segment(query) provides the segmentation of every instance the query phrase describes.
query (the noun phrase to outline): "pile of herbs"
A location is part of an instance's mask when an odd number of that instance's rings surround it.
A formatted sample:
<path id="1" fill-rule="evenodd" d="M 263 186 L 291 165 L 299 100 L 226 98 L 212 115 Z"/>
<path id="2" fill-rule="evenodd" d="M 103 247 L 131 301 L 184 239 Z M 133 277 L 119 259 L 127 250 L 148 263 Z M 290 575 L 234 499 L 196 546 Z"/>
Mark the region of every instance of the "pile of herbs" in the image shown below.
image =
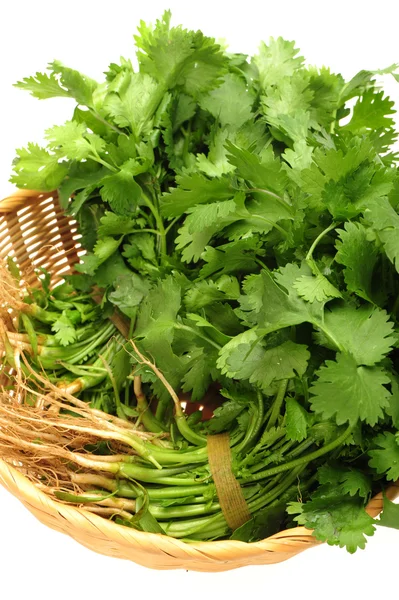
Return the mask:
<path id="1" fill-rule="evenodd" d="M 18 151 L 11 180 L 17 187 L 43 191 L 58 190 L 61 207 L 78 221 L 85 256 L 59 292 L 48 290 L 36 306 L 60 313 L 46 324 L 49 343 L 64 350 L 46 362 L 31 346 L 30 363 L 45 367 L 54 382 L 66 374 L 85 376 L 94 364 L 93 382 L 76 394 L 96 407 L 125 419 L 140 418 L 140 426 L 157 436 L 167 432 L 169 442 L 130 456 L 129 468 L 121 461 L 115 475 L 80 475 L 80 483 L 126 498 L 146 498 L 147 518 L 119 518 L 124 524 L 189 540 L 229 538 L 253 542 L 296 522 L 313 529 L 316 538 L 355 551 L 374 532 L 375 522 L 364 509 L 371 496 L 399 478 L 399 316 L 399 188 L 393 103 L 377 85 L 378 75 L 390 75 L 399 81 L 398 64 L 379 72 L 361 71 L 349 81 L 327 69 L 306 66 L 293 43 L 279 38 L 260 45 L 258 55 L 232 54 L 202 33 L 171 26 L 168 12 L 152 27 L 141 22 L 136 36 L 137 68 L 127 59 L 110 65 L 101 84 L 55 60 L 47 69 L 16 84 L 38 98 L 70 97 L 76 105 L 70 121 L 47 130 L 45 149 L 33 143 Z M 234 532 L 229 529 L 219 506 L 207 459 L 206 436 L 229 431 L 234 470 L 253 518 Z M 117 308 L 129 321 L 132 346 L 123 359 L 112 350 L 76 353 L 84 327 L 91 344 L 107 329 L 106 319 Z M 211 392 L 221 403 L 208 421 L 197 410 L 187 418 L 173 401 L 171 390 L 203 405 Z M 20 324 L 26 351 L 40 322 L 30 308 Z M 399 508 L 386 498 L 381 524 L 399 528 Z M 88 297 L 93 288 L 104 291 L 100 308 L 93 308 Z M 82 325 L 82 316 L 93 310 L 91 326 Z"/>

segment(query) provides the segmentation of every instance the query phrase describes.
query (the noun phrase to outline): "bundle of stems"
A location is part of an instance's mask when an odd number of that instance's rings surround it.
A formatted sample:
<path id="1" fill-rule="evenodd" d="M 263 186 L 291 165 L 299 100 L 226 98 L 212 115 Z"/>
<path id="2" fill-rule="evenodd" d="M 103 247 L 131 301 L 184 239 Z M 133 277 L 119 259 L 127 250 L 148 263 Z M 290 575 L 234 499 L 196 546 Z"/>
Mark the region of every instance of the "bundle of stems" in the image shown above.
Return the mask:
<path id="1" fill-rule="evenodd" d="M 20 365 L 11 376 L 14 384 L 13 395 L 3 389 L 0 404 L 0 457 L 13 463 L 43 490 L 60 500 L 78 505 L 129 526 L 188 540 L 214 539 L 229 536 L 231 531 L 222 512 L 209 468 L 207 447 L 184 414 L 177 396 L 154 364 L 141 354 L 134 341 L 123 346 L 156 374 L 167 387 L 175 403 L 174 423 L 183 442 L 177 447 L 169 431 L 150 432 L 144 425 L 140 409 L 135 418 L 122 419 L 99 410 L 72 394 L 68 387 L 61 387 L 31 365 L 25 347 L 20 348 Z M 314 426 L 305 441 L 298 443 L 286 440 L 284 424 L 275 426 L 287 385 L 284 381 L 270 407 L 266 407 L 264 398 L 259 393 L 257 410 L 249 422 L 246 432 L 232 432 L 230 439 L 234 469 L 252 516 L 270 514 L 277 529 L 282 520 L 276 520 L 276 511 L 284 512 L 286 503 L 304 493 L 312 484 L 312 463 L 341 447 L 351 434 L 351 428 L 337 430 L 336 435 L 329 434 L 330 441 L 326 444 L 326 430 L 319 424 Z M 147 413 L 147 419 L 155 419 L 145 399 L 139 376 L 132 375 L 138 406 Z"/>

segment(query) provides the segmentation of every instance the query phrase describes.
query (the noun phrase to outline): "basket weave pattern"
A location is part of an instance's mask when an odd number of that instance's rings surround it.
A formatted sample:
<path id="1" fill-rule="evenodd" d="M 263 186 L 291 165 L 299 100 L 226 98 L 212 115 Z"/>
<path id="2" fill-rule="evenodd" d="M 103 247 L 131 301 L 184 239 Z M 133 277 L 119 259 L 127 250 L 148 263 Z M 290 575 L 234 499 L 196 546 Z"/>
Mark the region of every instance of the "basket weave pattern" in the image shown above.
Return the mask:
<path id="1" fill-rule="evenodd" d="M 243 566 L 278 563 L 319 544 L 308 529 L 300 527 L 280 532 L 260 542 L 248 544 L 235 540 L 187 543 L 159 534 L 144 533 L 117 524 L 80 508 L 71 506 L 52 499 L 36 487 L 30 480 L 8 463 L 0 460 L 0 483 L 23 503 L 33 515 L 46 525 L 70 536 L 85 546 L 102 554 L 130 560 L 147 567 L 159 569 L 184 569 L 196 571 L 223 571 Z M 32 270 L 42 267 L 51 272 L 54 282 L 71 272 L 81 253 L 75 222 L 62 213 L 56 195 L 25 191 L 20 191 L 0 202 L 0 258 L 14 257 L 28 284 L 38 281 Z M 368 505 L 367 510 L 371 516 L 376 517 L 382 509 L 382 494 L 378 494 Z M 399 481 L 388 488 L 385 495 L 392 500 L 399 496 Z"/>

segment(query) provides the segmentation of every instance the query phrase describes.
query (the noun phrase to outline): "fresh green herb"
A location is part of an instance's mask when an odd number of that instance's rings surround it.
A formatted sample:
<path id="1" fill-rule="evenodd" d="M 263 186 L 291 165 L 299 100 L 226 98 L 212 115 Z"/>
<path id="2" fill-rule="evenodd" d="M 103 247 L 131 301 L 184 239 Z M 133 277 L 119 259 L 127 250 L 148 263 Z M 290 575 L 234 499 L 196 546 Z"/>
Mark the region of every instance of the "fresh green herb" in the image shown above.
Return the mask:
<path id="1" fill-rule="evenodd" d="M 381 71 L 361 71 L 348 81 L 326 68 L 308 67 L 292 42 L 277 38 L 261 44 L 257 56 L 229 54 L 210 37 L 171 25 L 169 11 L 153 26 L 141 23 L 136 37 L 138 70 L 126 59 L 110 66 L 101 84 L 55 61 L 47 69 L 16 84 L 38 98 L 68 97 L 76 104 L 71 120 L 47 130 L 45 149 L 33 143 L 18 151 L 11 180 L 18 187 L 46 191 L 58 190 L 61 206 L 78 221 L 85 253 L 64 292 L 33 289 L 21 308 L 21 336 L 10 334 L 8 343 L 29 353 L 31 364 L 96 408 L 119 416 L 156 435 L 170 435 L 164 443 L 129 441 L 139 457 L 102 464 L 110 477 L 82 473 L 80 483 L 98 490 L 112 509 L 116 497 L 136 498 L 138 518 L 129 517 L 129 507 L 118 519 L 126 525 L 192 540 L 227 538 L 254 541 L 290 523 L 290 518 L 312 529 L 318 539 L 356 551 L 374 531 L 374 521 L 364 510 L 371 493 L 399 478 L 399 394 L 398 390 L 399 274 L 398 176 L 393 102 L 381 90 L 377 77 L 390 74 L 399 81 L 398 64 Z M 234 468 L 253 518 L 235 532 L 230 531 L 217 501 L 207 462 L 206 435 L 229 431 Z M 212 419 L 205 421 L 197 411 L 187 419 L 179 403 L 183 392 L 185 402 L 196 401 L 206 406 L 209 396 L 218 398 Z M 129 321 L 131 342 L 125 342 L 107 320 L 116 307 Z M 381 524 L 398 527 L 397 509 L 386 502 Z M 87 293 L 95 286 L 102 289 L 102 304 L 98 307 Z M 7 358 L 13 365 L 13 350 L 6 346 Z"/>

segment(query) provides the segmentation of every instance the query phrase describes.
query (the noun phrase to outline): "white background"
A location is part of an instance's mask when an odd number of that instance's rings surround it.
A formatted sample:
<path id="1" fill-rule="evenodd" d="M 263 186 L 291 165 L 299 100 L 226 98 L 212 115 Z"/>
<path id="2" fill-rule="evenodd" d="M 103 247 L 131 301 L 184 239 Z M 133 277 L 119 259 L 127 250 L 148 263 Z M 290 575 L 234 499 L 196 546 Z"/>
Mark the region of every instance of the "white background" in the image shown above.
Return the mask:
<path id="1" fill-rule="evenodd" d="M 70 119 L 73 105 L 69 99 L 35 100 L 25 92 L 12 87 L 15 81 L 44 69 L 47 63 L 56 58 L 98 80 L 110 62 L 118 61 L 120 56 L 131 57 L 134 51 L 132 36 L 140 19 L 153 22 L 165 8 L 172 8 L 174 24 L 183 23 L 186 28 L 202 29 L 206 34 L 227 40 L 232 51 L 254 53 L 260 40 L 280 36 L 295 41 L 310 64 L 325 65 L 349 78 L 361 69 L 379 69 L 399 61 L 398 25 L 399 5 L 398 1 L 336 0 L 289 0 L 232 2 L 201 0 L 169 1 L 148 0 L 144 2 L 113 0 L 107 2 L 87 0 L 50 1 L 3 0 L 0 9 L 0 197 L 4 197 L 14 189 L 8 181 L 15 150 L 30 141 L 41 142 L 43 129 Z M 279 565 L 246 568 L 219 574 L 188 573 L 184 571 L 156 572 L 123 561 L 96 555 L 67 537 L 47 529 L 35 520 L 17 500 L 0 488 L 0 597 L 9 600 L 31 600 L 105 598 L 128 600 L 144 593 L 149 598 L 196 600 L 203 597 L 233 599 L 254 596 L 265 598 L 274 593 L 281 599 L 302 599 L 359 598 L 370 599 L 377 594 L 390 594 L 397 570 L 397 553 L 399 549 L 399 532 L 380 528 L 368 544 L 366 551 L 359 551 L 353 556 L 338 548 L 319 547 Z M 399 85 L 385 77 L 383 87 L 399 106 Z"/>

